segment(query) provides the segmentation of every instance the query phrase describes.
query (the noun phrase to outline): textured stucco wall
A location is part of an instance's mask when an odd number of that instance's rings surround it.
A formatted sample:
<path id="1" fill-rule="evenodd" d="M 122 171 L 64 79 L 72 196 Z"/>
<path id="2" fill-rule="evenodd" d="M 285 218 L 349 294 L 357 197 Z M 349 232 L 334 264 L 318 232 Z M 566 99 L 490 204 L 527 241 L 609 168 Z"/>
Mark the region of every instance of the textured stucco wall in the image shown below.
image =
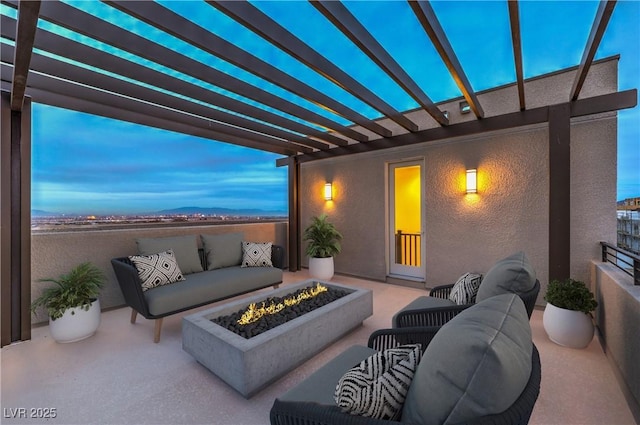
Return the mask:
<path id="1" fill-rule="evenodd" d="M 595 312 L 596 323 L 605 344 L 607 355 L 615 366 L 614 370 L 618 378 L 625 382 L 621 387 L 634 413 L 640 412 L 640 363 L 637 358 L 640 348 L 640 286 L 633 286 L 632 278 L 611 264 L 594 261 L 591 265 L 591 284 L 599 304 Z"/>
<path id="2" fill-rule="evenodd" d="M 466 271 L 486 272 L 497 260 L 518 250 L 524 250 L 535 268 L 542 285 L 539 304 L 548 284 L 549 160 L 548 124 L 538 125 L 479 135 L 401 147 L 306 163 L 301 168 L 301 221 L 303 230 L 313 215 L 326 212 L 344 235 L 343 252 L 335 258 L 336 272 L 386 280 L 388 265 L 387 235 L 388 203 L 387 172 L 389 163 L 422 158 L 425 168 L 424 197 L 426 244 L 426 283 L 428 287 L 451 282 Z M 571 271 L 574 278 L 589 281 L 589 261 L 599 257 L 598 242 L 603 240 L 615 242 L 616 222 L 615 216 L 617 120 L 614 113 L 571 120 Z M 575 70 L 526 82 L 527 108 L 567 102 Z M 582 98 L 617 91 L 617 58 L 594 64 L 585 83 Z M 487 116 L 518 110 L 517 91 L 511 86 L 479 95 L 479 99 Z M 466 168 L 478 168 L 479 192 L 477 196 L 464 195 L 462 185 Z M 457 100 L 439 107 L 451 111 L 450 119 L 452 123 L 475 119 L 457 112 Z M 335 190 L 334 201 L 325 202 L 321 195 L 324 182 L 333 182 Z"/>
<path id="3" fill-rule="evenodd" d="M 32 300 L 38 297 L 44 288 L 51 284 L 38 281 L 43 278 L 57 277 L 61 274 L 68 272 L 71 268 L 85 261 L 91 261 L 104 271 L 108 280 L 100 295 L 101 308 L 106 308 L 124 305 L 124 300 L 110 262 L 112 258 L 137 254 L 136 238 L 162 237 L 191 234 L 195 235 L 239 232 L 243 233 L 246 240 L 258 242 L 271 241 L 282 246 L 287 247 L 287 222 L 267 223 L 228 225 L 170 227 L 161 227 L 142 229 L 108 230 L 40 233 L 32 234 Z M 33 317 L 32 322 L 37 323 L 48 320 L 46 313 L 41 310 Z M 198 237 L 199 246 L 201 246 L 200 238 Z"/>

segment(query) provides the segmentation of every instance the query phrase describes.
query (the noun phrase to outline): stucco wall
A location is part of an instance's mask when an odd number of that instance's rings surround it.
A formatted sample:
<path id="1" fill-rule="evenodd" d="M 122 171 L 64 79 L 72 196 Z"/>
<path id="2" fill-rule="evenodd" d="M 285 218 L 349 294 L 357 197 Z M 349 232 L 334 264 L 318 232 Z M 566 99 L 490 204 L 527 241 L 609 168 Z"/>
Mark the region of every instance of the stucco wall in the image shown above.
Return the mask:
<path id="1" fill-rule="evenodd" d="M 390 162 L 423 158 L 425 168 L 424 197 L 426 252 L 426 287 L 452 282 L 465 271 L 486 272 L 497 260 L 518 250 L 524 250 L 535 268 L 542 285 L 540 303 L 548 282 L 549 160 L 548 125 L 542 124 L 503 131 L 383 150 L 305 163 L 301 167 L 301 222 L 304 229 L 312 216 L 326 212 L 344 236 L 343 252 L 335 258 L 336 271 L 384 281 L 388 272 L 387 228 L 388 206 L 387 169 Z M 603 240 L 615 243 L 617 221 L 615 216 L 617 117 L 613 113 L 571 120 L 571 272 L 573 278 L 589 281 L 589 261 L 599 257 L 599 242 Z M 530 81 L 526 85 L 527 105 L 531 107 L 567 102 L 575 71 Z M 617 60 L 613 59 L 593 65 L 582 93 L 591 96 L 617 91 Z M 517 93 L 512 86 L 478 95 L 487 116 L 517 110 Z M 462 185 L 466 168 L 478 168 L 479 191 L 477 195 L 464 195 Z M 451 111 L 450 120 L 454 123 L 474 118 L 456 114 L 457 101 L 439 107 Z M 326 181 L 334 184 L 334 200 L 326 202 L 322 197 L 322 187 Z"/>
<path id="2" fill-rule="evenodd" d="M 623 381 L 621 387 L 636 418 L 640 418 L 640 365 L 637 356 L 640 351 L 640 296 L 640 286 L 634 286 L 632 278 L 611 264 L 594 261 L 591 265 L 591 283 L 598 305 L 595 314 L 596 324 L 602 337 L 608 358 L 612 361 L 617 378 Z"/>
<path id="3" fill-rule="evenodd" d="M 107 282 L 100 295 L 101 308 L 106 308 L 124 305 L 124 300 L 110 262 L 112 258 L 137 254 L 136 238 L 157 237 L 184 235 L 216 234 L 238 232 L 244 233 L 245 240 L 257 242 L 271 241 L 282 246 L 287 247 L 287 222 L 264 223 L 229 225 L 171 227 L 161 227 L 142 229 L 108 230 L 38 233 L 32 235 L 32 300 L 39 296 L 48 283 L 40 282 L 42 278 L 56 277 L 82 262 L 90 261 L 104 271 L 107 278 Z M 39 323 L 49 319 L 41 309 L 33 318 L 32 323 Z M 199 247 L 202 244 L 198 238 Z"/>

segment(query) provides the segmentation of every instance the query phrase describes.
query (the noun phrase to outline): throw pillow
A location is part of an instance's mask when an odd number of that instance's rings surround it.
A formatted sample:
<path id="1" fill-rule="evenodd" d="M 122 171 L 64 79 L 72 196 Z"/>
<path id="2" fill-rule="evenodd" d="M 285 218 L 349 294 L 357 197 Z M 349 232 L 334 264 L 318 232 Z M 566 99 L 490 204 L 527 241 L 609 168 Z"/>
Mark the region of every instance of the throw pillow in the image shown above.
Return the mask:
<path id="1" fill-rule="evenodd" d="M 147 256 L 170 250 L 173 252 L 182 273 L 187 274 L 200 272 L 204 271 L 198 253 L 198 249 L 197 240 L 195 235 L 185 235 L 183 236 L 178 236 L 155 238 L 140 238 L 136 239 L 139 254 Z"/>
<path id="2" fill-rule="evenodd" d="M 145 291 L 160 286 L 186 280 L 183 276 L 173 252 L 171 250 L 151 255 L 144 255 L 130 256 L 129 258 L 135 266 L 141 281 L 142 290 Z"/>
<path id="3" fill-rule="evenodd" d="M 242 265 L 242 242 L 244 237 L 243 233 L 224 233 L 226 234 L 208 235 L 200 235 L 207 258 L 208 270 Z"/>
<path id="4" fill-rule="evenodd" d="M 452 289 L 449 296 L 449 299 L 458 305 L 462 305 L 475 303 L 476 297 L 481 281 L 482 277 L 480 274 L 472 273 L 466 273 L 457 280 Z"/>
<path id="5" fill-rule="evenodd" d="M 365 359 L 358 365 L 346 372 L 339 381 L 335 391 L 335 402 L 345 413 L 380 419 L 399 419 L 407 392 L 422 355 L 421 344 L 409 344 L 379 352 Z"/>
<path id="6" fill-rule="evenodd" d="M 262 243 L 255 243 L 242 241 L 243 258 L 241 267 L 271 267 L 273 266 L 271 258 L 272 242 Z"/>

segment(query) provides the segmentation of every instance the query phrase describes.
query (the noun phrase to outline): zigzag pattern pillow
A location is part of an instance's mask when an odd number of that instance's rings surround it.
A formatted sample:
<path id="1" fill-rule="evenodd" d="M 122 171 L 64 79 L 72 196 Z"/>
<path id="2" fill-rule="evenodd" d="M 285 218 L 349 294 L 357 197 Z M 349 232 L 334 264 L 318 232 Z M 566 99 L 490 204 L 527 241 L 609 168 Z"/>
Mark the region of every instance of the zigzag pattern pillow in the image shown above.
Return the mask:
<path id="1" fill-rule="evenodd" d="M 142 290 L 146 291 L 153 288 L 173 283 L 178 281 L 182 281 L 186 280 L 183 276 L 172 250 L 169 250 L 161 253 L 150 255 L 142 255 L 130 256 L 129 258 L 135 266 L 141 281 Z"/>
<path id="2" fill-rule="evenodd" d="M 482 275 L 473 273 L 466 273 L 460 277 L 454 285 L 449 295 L 449 299 L 458 305 L 462 305 L 475 303 L 478 290 L 482 279 Z"/>
<path id="3" fill-rule="evenodd" d="M 422 355 L 421 344 L 409 344 L 379 352 L 362 361 L 359 365 L 349 370 L 339 381 L 334 396 L 337 404 L 345 413 L 380 419 L 394 420 L 400 417 L 406 395 Z"/>
<path id="4" fill-rule="evenodd" d="M 241 267 L 271 267 L 273 266 L 271 258 L 272 242 L 263 243 L 243 242 L 242 241 L 243 257 Z"/>

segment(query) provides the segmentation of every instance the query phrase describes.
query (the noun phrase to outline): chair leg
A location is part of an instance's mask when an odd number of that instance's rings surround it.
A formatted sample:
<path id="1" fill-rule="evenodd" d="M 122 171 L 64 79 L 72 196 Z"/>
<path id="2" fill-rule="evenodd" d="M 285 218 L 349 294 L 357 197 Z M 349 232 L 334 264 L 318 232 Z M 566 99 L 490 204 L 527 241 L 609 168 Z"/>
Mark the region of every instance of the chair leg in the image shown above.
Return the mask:
<path id="1" fill-rule="evenodd" d="M 273 285 L 273 287 L 274 289 L 278 289 L 280 285 L 281 284 L 277 284 Z"/>
<path id="2" fill-rule="evenodd" d="M 155 320 L 154 339 L 154 343 L 158 343 L 160 340 L 161 330 L 163 318 L 160 318 Z"/>
<path id="3" fill-rule="evenodd" d="M 137 321 L 136 320 L 138 312 L 134 309 L 132 307 L 131 316 L 130 322 L 133 324 Z"/>

